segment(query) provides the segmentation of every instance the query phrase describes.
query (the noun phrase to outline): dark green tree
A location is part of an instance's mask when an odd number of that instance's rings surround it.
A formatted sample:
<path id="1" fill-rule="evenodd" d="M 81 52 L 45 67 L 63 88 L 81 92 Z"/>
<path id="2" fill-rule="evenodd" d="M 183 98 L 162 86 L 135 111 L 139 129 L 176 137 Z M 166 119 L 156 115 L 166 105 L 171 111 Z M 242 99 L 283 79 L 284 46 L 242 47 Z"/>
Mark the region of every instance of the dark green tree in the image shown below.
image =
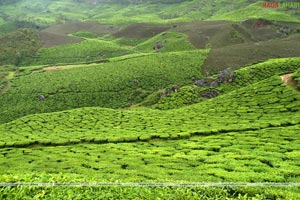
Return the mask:
<path id="1" fill-rule="evenodd" d="M 1 37 L 0 38 L 0 65 L 11 64 L 16 65 L 20 65 L 21 63 L 25 63 L 29 61 L 31 57 L 35 55 L 38 50 L 41 46 L 41 43 L 38 32 L 34 30 L 30 29 L 19 29 L 19 30 L 12 32 Z"/>

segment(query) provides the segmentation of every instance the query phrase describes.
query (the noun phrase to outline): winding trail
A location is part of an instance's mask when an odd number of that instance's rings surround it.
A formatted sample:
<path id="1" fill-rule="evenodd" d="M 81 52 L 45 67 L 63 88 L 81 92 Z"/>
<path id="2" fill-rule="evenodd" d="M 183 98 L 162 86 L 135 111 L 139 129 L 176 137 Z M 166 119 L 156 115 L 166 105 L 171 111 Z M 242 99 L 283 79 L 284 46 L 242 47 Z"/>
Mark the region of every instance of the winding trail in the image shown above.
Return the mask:
<path id="1" fill-rule="evenodd" d="M 42 68 L 37 70 L 34 70 L 30 73 L 33 74 L 45 71 L 50 71 L 65 70 L 76 68 L 89 66 L 98 65 L 102 63 L 91 63 L 93 64 L 89 64 L 83 65 L 85 64 L 73 65 L 67 65 L 51 66 Z"/>

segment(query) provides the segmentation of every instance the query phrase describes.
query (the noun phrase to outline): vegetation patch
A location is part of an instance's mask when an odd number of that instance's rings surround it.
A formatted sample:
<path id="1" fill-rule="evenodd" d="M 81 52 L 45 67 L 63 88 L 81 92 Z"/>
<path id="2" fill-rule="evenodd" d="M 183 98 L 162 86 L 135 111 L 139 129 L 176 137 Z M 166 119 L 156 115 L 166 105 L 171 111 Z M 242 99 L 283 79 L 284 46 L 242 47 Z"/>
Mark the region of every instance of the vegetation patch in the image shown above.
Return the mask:
<path id="1" fill-rule="evenodd" d="M 298 9 L 265 9 L 261 2 L 243 0 L 232 3 L 222 0 L 147 0 L 143 1 L 131 0 L 1 0 L 0 5 L 0 191 L 0 199 L 199 199 L 300 199 L 299 183 L 300 177 L 299 148 L 300 114 L 299 57 L 300 23 Z"/>
<path id="2" fill-rule="evenodd" d="M 110 57 L 114 57 L 119 55 L 131 53 L 128 49 L 123 48 L 111 42 L 92 39 L 87 39 L 80 43 L 72 44 L 61 46 L 54 47 L 41 49 L 36 56 L 32 62 L 32 63 L 36 65 L 41 64 L 52 64 L 75 63 L 97 61 L 106 59 Z"/>
<path id="3" fill-rule="evenodd" d="M 4 121 L 6 121 L 30 114 L 56 111 L 82 107 L 86 107 L 97 106 L 113 108 L 126 107 L 140 102 L 147 96 L 153 92 L 163 88 L 169 87 L 175 84 L 185 85 L 191 83 L 193 77 L 201 77 L 200 68 L 209 51 L 206 50 L 191 51 L 151 54 L 144 56 L 102 64 L 64 70 L 58 70 L 39 73 L 21 74 L 12 80 L 12 86 L 8 92 L 1 97 L 1 115 Z M 44 101 L 38 100 L 40 95 L 45 97 Z"/>
<path id="4" fill-rule="evenodd" d="M 41 43 L 37 32 L 29 29 L 21 29 L 17 31 L 16 31 L 4 36 L 0 37 L 0 65 L 5 65 L 10 64 L 15 65 L 19 65 L 24 63 L 24 60 L 30 60 L 35 54 L 41 46 Z"/>
<path id="5" fill-rule="evenodd" d="M 142 52 L 152 52 L 155 50 L 159 52 L 181 51 L 188 50 L 194 50 L 195 48 L 189 43 L 187 35 L 181 33 L 173 32 L 164 32 L 136 46 L 135 49 Z"/>

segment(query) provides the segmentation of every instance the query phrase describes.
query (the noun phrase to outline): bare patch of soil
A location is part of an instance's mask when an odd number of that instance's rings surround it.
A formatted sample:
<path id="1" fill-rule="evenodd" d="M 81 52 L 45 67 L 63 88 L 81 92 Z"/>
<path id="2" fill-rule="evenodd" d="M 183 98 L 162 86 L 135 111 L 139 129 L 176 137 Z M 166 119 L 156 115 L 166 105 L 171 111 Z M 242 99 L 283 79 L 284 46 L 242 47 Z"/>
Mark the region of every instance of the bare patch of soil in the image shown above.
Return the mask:
<path id="1" fill-rule="evenodd" d="M 32 74 L 37 73 L 44 71 L 52 71 L 61 70 L 65 70 L 75 68 L 80 67 L 82 66 L 70 65 L 68 66 L 51 66 L 47 67 L 37 70 L 32 71 Z"/>
<path id="2" fill-rule="evenodd" d="M 297 85 L 297 81 L 294 80 L 292 76 L 294 74 L 285 74 L 287 75 L 282 75 L 281 78 L 284 83 L 292 87 L 296 87 Z"/>
<path id="3" fill-rule="evenodd" d="M 44 68 L 32 71 L 32 74 L 41 72 L 46 71 L 51 71 L 62 70 L 66 70 L 76 68 L 87 66 L 87 65 L 64 65 L 60 66 L 54 66 L 44 67 Z M 99 63 L 95 64 L 89 64 L 88 66 L 99 65 Z"/>

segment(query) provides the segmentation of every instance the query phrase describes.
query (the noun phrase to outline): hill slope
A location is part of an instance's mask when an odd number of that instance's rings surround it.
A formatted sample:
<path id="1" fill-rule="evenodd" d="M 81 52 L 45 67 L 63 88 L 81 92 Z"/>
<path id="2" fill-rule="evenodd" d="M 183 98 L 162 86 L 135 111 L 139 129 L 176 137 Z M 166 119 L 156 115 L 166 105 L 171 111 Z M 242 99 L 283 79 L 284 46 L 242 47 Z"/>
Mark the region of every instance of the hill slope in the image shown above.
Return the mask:
<path id="1" fill-rule="evenodd" d="M 104 64 L 93 65 L 61 70 L 43 71 L 27 74 L 22 73 L 12 80 L 10 89 L 0 97 L 1 106 L 0 110 L 1 116 L 1 123 L 26 115 L 36 113 L 49 112 L 84 107 L 96 106 L 113 108 L 126 107 L 142 101 L 148 95 L 157 90 L 175 85 L 183 85 L 191 83 L 193 79 L 201 77 L 200 68 L 207 56 L 208 50 L 190 51 L 142 54 L 128 59 L 121 57 L 124 60 L 119 60 Z M 41 95 L 45 97 L 44 102 L 37 99 Z"/>
<path id="2" fill-rule="evenodd" d="M 124 24 L 138 22 L 172 22 L 215 19 L 244 20 L 250 18 L 265 18 L 271 20 L 282 20 L 299 22 L 297 12 L 284 9 L 280 9 L 272 11 L 262 8 L 261 2 L 253 3 L 252 1 L 240 0 L 233 3 L 220 0 L 212 0 L 170 1 L 93 1 L 80 1 L 65 0 L 55 1 L 43 0 L 38 2 L 31 0 L 24 0 L 1 5 L 0 9 L 2 16 L 11 21 L 15 20 L 30 21 L 42 26 L 48 25 L 57 22 L 61 23 L 66 21 L 83 20 L 93 19 L 105 23 Z"/>
<path id="3" fill-rule="evenodd" d="M 165 111 L 151 110 L 117 110 L 98 108 L 85 108 L 61 112 L 28 116 L 0 126 L 0 130 L 2 134 L 0 145 L 1 154 L 3 158 L 1 166 L 2 177 L 20 170 L 25 174 L 20 177 L 45 171 L 50 174 L 59 172 L 69 174 L 69 180 L 73 176 L 79 179 L 92 180 L 91 175 L 96 179 L 115 181 L 203 181 L 272 182 L 296 182 L 299 178 L 299 168 L 297 164 L 299 144 L 300 114 L 300 93 L 292 88 L 284 84 L 278 75 L 268 79 L 205 102 L 181 109 Z"/>
<path id="4" fill-rule="evenodd" d="M 271 58 L 299 56 L 300 48 L 298 44 L 300 25 L 297 23 L 270 21 L 259 19 L 251 19 L 240 22 L 218 21 L 201 21 L 180 23 L 164 24 L 140 23 L 133 24 L 117 29 L 111 26 L 98 24 L 93 22 L 89 29 L 86 22 L 68 23 L 61 25 L 51 27 L 42 31 L 42 42 L 46 45 L 63 45 L 57 50 L 65 48 L 64 44 L 71 43 L 88 38 L 108 41 L 128 49 L 128 54 L 133 50 L 139 52 L 154 52 L 153 48 L 158 44 L 163 47 L 159 51 L 171 51 L 186 50 L 196 48 L 203 49 L 208 47 L 212 49 L 204 68 L 209 72 L 217 72 L 222 69 L 229 67 L 239 68 L 251 64 L 263 61 Z M 87 52 L 78 50 L 78 54 L 67 59 L 74 60 Z M 83 29 L 79 32 L 75 27 L 82 27 Z M 70 37 L 70 34 L 75 35 L 83 38 Z M 57 62 L 63 63 L 63 58 Z M 48 48 L 40 50 L 46 52 Z M 60 35 L 51 32 L 57 31 Z M 44 64 L 49 63 L 44 60 Z M 95 56 L 92 53 L 90 57 Z M 80 59 L 83 61 L 89 59 Z M 65 58 L 65 55 L 60 56 Z M 103 35 L 105 33 L 109 34 Z"/>
<path id="5" fill-rule="evenodd" d="M 0 101 L 0 199 L 30 199 L 34 198 L 69 199 L 237 199 L 300 199 L 299 133 L 300 129 L 300 25 L 298 9 L 266 9 L 262 7 L 262 1 L 240 0 L 234 2 L 226 0 L 70 0 L 0 0 Z M 219 188 L 209 185 L 199 187 L 198 183 L 226 184 Z"/>

